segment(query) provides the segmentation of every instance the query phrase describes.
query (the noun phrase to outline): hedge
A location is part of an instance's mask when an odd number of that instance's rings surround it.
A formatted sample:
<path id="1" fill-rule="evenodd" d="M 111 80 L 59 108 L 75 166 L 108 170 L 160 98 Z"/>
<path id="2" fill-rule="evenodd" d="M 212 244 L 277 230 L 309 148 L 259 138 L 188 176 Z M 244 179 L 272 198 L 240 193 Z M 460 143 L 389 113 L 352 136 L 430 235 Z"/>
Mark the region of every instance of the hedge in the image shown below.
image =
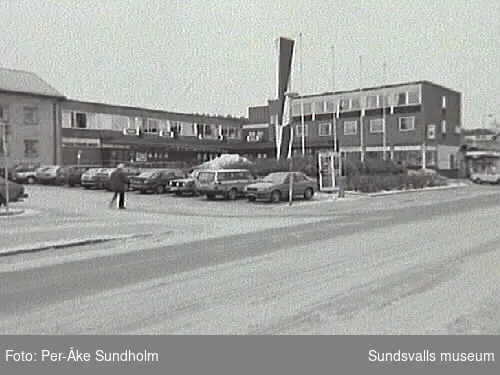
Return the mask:
<path id="1" fill-rule="evenodd" d="M 345 177 L 346 190 L 358 191 L 360 192 L 369 193 L 387 190 L 400 190 L 404 189 L 446 185 L 447 181 L 438 175 L 420 171 L 409 170 L 404 166 L 397 163 L 391 160 L 386 161 L 378 159 L 368 159 L 364 162 L 356 161 L 343 160 L 343 174 Z M 283 159 L 279 160 L 271 159 L 258 159 L 251 165 L 243 163 L 234 163 L 225 166 L 225 169 L 247 169 L 256 176 L 264 176 L 270 173 L 276 172 L 289 171 L 289 159 Z M 318 178 L 318 173 L 317 158 L 298 156 L 293 158 L 293 170 L 302 172 L 311 177 Z"/>

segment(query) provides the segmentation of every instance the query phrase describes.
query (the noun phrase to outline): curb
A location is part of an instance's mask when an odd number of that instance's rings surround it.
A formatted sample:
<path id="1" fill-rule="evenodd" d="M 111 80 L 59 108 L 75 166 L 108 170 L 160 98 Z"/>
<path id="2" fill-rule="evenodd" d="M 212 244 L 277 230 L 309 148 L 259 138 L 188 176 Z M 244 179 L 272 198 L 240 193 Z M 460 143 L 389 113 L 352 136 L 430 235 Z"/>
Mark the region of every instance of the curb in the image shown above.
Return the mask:
<path id="1" fill-rule="evenodd" d="M 31 246 L 23 246 L 7 249 L 0 249 L 0 258 L 24 253 L 33 253 L 51 250 L 56 250 L 84 246 L 100 244 L 110 242 L 140 238 L 151 237 L 157 235 L 163 235 L 172 232 L 166 232 L 164 233 L 151 233 L 128 235 L 105 236 L 99 237 L 98 236 L 90 238 L 74 240 L 64 240 L 34 244 Z"/>
<path id="2" fill-rule="evenodd" d="M 369 197 L 374 197 L 392 195 L 397 195 L 409 193 L 422 192 L 427 192 L 431 191 L 442 190 L 455 189 L 470 186 L 466 183 L 460 182 L 460 183 L 449 185 L 433 187 L 429 187 L 420 189 L 413 189 L 397 190 L 387 191 L 372 193 L 346 192 L 346 195 L 362 196 Z"/>
<path id="3" fill-rule="evenodd" d="M 24 209 L 9 209 L 9 212 L 5 211 L 5 209 L 1 209 L 0 212 L 0 217 L 20 215 L 26 212 L 25 211 Z"/>

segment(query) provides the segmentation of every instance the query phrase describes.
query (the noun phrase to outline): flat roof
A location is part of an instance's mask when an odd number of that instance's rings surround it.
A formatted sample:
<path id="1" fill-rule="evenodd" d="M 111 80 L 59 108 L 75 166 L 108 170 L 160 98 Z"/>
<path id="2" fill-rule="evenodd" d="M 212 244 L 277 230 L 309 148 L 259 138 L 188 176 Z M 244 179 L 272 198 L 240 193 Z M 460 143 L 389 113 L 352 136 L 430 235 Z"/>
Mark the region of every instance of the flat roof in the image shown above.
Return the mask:
<path id="1" fill-rule="evenodd" d="M 460 92 L 439 84 L 426 80 L 422 80 L 418 81 L 415 81 L 385 85 L 366 87 L 359 89 L 345 90 L 332 92 L 332 91 L 320 93 L 298 96 L 298 98 L 312 98 L 321 96 L 349 94 L 360 92 L 376 90 L 388 89 L 400 87 L 413 85 L 424 84 L 431 85 L 454 93 L 461 94 Z"/>

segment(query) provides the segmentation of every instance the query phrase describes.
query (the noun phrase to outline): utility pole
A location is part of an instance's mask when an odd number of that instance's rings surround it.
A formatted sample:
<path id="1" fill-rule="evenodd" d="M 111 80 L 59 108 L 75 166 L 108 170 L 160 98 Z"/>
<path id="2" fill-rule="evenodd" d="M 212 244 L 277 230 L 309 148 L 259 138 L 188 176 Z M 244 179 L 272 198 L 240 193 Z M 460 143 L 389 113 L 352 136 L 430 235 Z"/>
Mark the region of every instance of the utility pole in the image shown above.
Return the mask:
<path id="1" fill-rule="evenodd" d="M 387 134 L 386 119 L 387 121 L 386 114 L 386 99 L 387 95 L 386 92 L 385 87 L 387 83 L 386 81 L 387 79 L 387 65 L 385 61 L 384 60 L 383 67 L 383 86 L 384 86 L 382 98 L 382 106 L 383 114 L 382 112 L 383 118 L 382 120 L 383 124 L 383 161 L 387 160 L 387 153 L 386 149 L 387 145 Z"/>
<path id="2" fill-rule="evenodd" d="M 9 190 L 9 177 L 8 160 L 7 133 L 7 124 L 3 122 L 0 124 L 2 132 L 2 144 L 4 164 L 5 186 L 5 197 L 6 201 L 5 204 L 6 212 L 9 212 L 9 203 L 10 199 Z"/>
<path id="3" fill-rule="evenodd" d="M 364 134 L 364 108 L 362 95 L 363 85 L 363 57 L 359 55 L 359 91 L 360 113 L 360 134 L 361 158 L 361 162 L 365 162 L 365 157 Z"/>
<path id="4" fill-rule="evenodd" d="M 301 144 L 302 156 L 305 156 L 305 125 L 304 102 L 304 85 L 303 62 L 303 52 L 304 48 L 303 43 L 303 37 L 302 33 L 299 34 L 300 48 L 300 81 L 301 88 L 300 86 L 301 94 L 300 104 L 301 116 Z"/>

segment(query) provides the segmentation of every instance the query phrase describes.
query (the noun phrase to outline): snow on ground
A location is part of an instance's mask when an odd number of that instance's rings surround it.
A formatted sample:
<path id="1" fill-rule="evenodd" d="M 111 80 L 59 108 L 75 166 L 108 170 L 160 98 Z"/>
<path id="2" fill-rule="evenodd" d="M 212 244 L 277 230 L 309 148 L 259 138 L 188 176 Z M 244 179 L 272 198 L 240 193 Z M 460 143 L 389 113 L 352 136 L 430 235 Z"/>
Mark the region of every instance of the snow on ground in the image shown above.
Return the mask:
<path id="1" fill-rule="evenodd" d="M 183 273 L 138 285 L 133 285 L 92 296 L 53 305 L 2 319 L 0 325 L 1 333 L 60 334 L 236 334 L 259 333 L 298 334 L 426 334 L 451 332 L 454 326 L 479 314 L 492 316 L 487 327 L 475 326 L 479 333 L 498 332 L 500 317 L 490 310 L 498 307 L 500 272 L 498 222 L 499 208 L 493 208 L 440 217 L 413 224 L 401 224 L 280 251 L 269 255 Z"/>

